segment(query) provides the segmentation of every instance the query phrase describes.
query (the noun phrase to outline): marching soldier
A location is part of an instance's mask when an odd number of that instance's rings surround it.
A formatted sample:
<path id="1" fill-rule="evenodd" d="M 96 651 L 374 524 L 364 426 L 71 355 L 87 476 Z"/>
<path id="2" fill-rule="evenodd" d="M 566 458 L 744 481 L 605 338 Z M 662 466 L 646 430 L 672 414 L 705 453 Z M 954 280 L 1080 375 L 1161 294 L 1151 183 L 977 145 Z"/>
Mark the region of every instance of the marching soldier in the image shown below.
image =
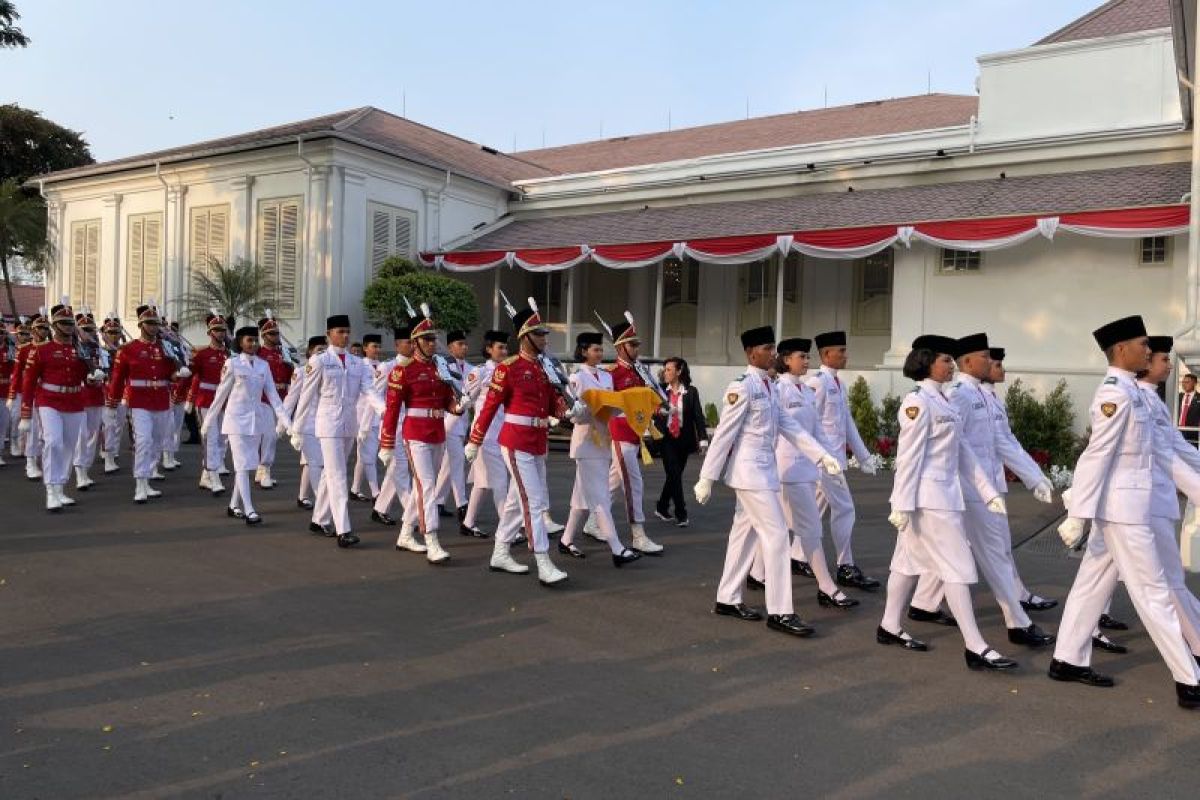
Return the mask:
<path id="1" fill-rule="evenodd" d="M 363 395 L 359 400 L 357 412 L 359 425 L 356 449 L 356 459 L 350 496 L 355 500 L 374 503 L 380 492 L 377 464 L 380 454 L 380 415 L 370 395 Z M 377 381 L 386 380 L 387 373 L 382 373 L 379 358 L 381 351 L 381 336 L 377 334 L 368 334 L 363 337 L 364 367 L 368 372 L 372 387 Z M 365 479 L 367 492 L 360 491 Z"/>
<path id="2" fill-rule="evenodd" d="M 296 369 L 290 354 L 284 346 L 278 322 L 271 311 L 267 308 L 266 316 L 258 321 L 260 336 L 257 356 L 267 364 L 271 372 L 276 391 L 281 400 L 286 400 Z M 261 418 L 259 428 L 263 433 L 260 440 L 259 466 L 256 472 L 255 479 L 261 489 L 272 489 L 276 483 L 270 472 L 274 464 L 279 436 L 273 430 L 276 414 L 264 393 L 258 412 Z"/>
<path id="3" fill-rule="evenodd" d="M 104 473 L 108 475 L 116 473 L 119 469 L 118 459 L 123 431 L 129 413 L 123 398 L 119 401 L 114 418 L 115 424 L 109 424 L 107 415 L 102 412 L 101 423 L 101 456 L 104 462 Z M 101 346 L 106 350 L 110 366 L 115 365 L 117 353 L 122 343 L 124 336 L 121 322 L 115 311 L 110 311 L 101 324 Z"/>
<path id="4" fill-rule="evenodd" d="M 185 411 L 195 411 L 202 431 L 206 429 L 211 431 L 211 435 L 202 435 L 202 466 L 198 487 L 209 490 L 215 497 L 226 491 L 220 479 L 220 471 L 223 467 L 228 441 L 222 431 L 223 426 L 218 422 L 210 426 L 205 425 L 228 358 L 228 330 L 226 318 L 214 309 L 205 319 L 210 344 L 192 351 L 191 369 L 192 375 Z"/>
<path id="5" fill-rule="evenodd" d="M 300 443 L 296 450 L 300 453 L 301 469 L 297 501 L 297 507 L 310 511 L 314 509 L 314 503 L 323 473 L 323 461 L 321 455 L 319 442 L 316 438 L 314 422 L 310 419 L 308 424 L 291 439 L 293 444 Z M 294 418 L 296 408 L 304 382 L 306 370 L 296 370 L 293 374 L 292 384 L 284 401 L 284 409 L 289 416 Z M 307 362 L 326 347 L 326 337 L 322 336 L 309 337 L 306 347 L 305 356 Z"/>
<path id="6" fill-rule="evenodd" d="M 394 449 L 401 449 L 385 459 L 385 473 L 379 494 L 375 501 L 371 516 L 372 521 L 389 526 L 395 525 L 395 520 L 390 514 L 392 502 L 398 499 L 402 517 L 409 502 L 411 479 L 407 457 L 398 441 Z M 407 366 L 412 361 L 414 347 L 411 335 L 411 324 L 394 328 L 394 345 L 397 355 L 381 365 L 379 370 L 380 378 L 376 380 L 371 390 L 375 400 L 376 408 L 385 408 L 387 379 L 395 368 Z M 395 545 L 397 549 L 424 553 L 426 548 L 412 534 L 411 530 L 405 531 L 402 525 L 400 536 Z M 402 427 L 404 411 L 401 407 L 397 422 L 398 427 Z"/>
<path id="7" fill-rule="evenodd" d="M 812 635 L 813 629 L 794 612 L 786 519 L 780 500 L 780 485 L 775 456 L 777 437 L 782 436 L 829 475 L 838 475 L 842 471 L 838 461 L 801 427 L 794 417 L 785 412 L 767 372 L 775 362 L 775 338 L 773 328 L 767 326 L 744 331 L 740 338 L 748 363 L 746 372 L 727 387 L 722 414 L 702 464 L 699 480 L 694 489 L 697 500 L 702 506 L 709 501 L 713 484 L 719 479 L 736 492 L 737 504 L 727 546 L 724 568 L 713 613 L 750 621 L 762 620 L 762 613 L 742 603 L 742 590 L 757 550 L 761 548 L 765 568 L 767 625 L 771 629 L 801 637 Z"/>
<path id="8" fill-rule="evenodd" d="M 189 371 L 189 376 L 180 376 L 172 378 L 170 395 L 172 420 L 171 431 L 164 443 L 161 461 L 162 470 L 173 471 L 182 465 L 176 457 L 181 446 L 182 434 L 186 416 L 186 401 L 191 384 Z M 178 338 L 179 326 L 177 322 L 169 322 L 164 318 L 162 324 L 162 330 L 170 330 Z M 152 479 L 161 480 L 165 477 L 156 468 Z"/>
<path id="9" fill-rule="evenodd" d="M 37 348 L 45 344 L 50 338 L 50 324 L 43 306 L 32 319 L 30 325 L 32 335 L 30 341 L 17 350 L 17 362 L 14 368 L 9 396 L 13 404 L 10 410 L 19 421 L 25 398 L 17 396 L 24 390 L 24 371 Z M 39 415 L 34 414 L 28 426 L 22 431 L 18 422 L 18 430 L 15 439 L 20 448 L 14 455 L 24 455 L 26 460 L 26 477 L 32 481 L 40 480 L 44 477 L 41 465 L 42 446 Z"/>
<path id="10" fill-rule="evenodd" d="M 458 522 L 462 527 L 469 500 L 466 487 L 466 467 L 464 457 L 464 447 L 469 428 L 468 405 L 462 414 L 448 414 L 445 420 L 447 438 L 444 454 L 439 473 L 436 494 L 440 510 L 443 506 L 448 496 L 452 491 Z M 457 330 L 446 333 L 447 349 L 452 365 L 465 380 L 470 365 L 465 361 L 468 345 L 465 331 Z"/>
<path id="11" fill-rule="evenodd" d="M 1093 632 L 1117 581 L 1122 579 L 1138 614 L 1175 679 L 1178 704 L 1186 708 L 1200 708 L 1200 669 L 1186 644 L 1156 543 L 1152 521 L 1154 444 L 1152 415 L 1143 394 L 1134 381 L 1136 373 L 1149 368 L 1150 350 L 1142 317 L 1132 316 L 1111 322 L 1092 333 L 1110 365 L 1091 405 L 1091 437 L 1077 463 L 1067 507 L 1068 518 L 1058 530 L 1068 548 L 1081 544 L 1087 519 L 1093 522 L 1085 553 L 1064 608 L 1056 650 L 1048 673 L 1052 679 L 1105 687 L 1114 685 L 1113 679 L 1090 668 Z"/>
<path id="12" fill-rule="evenodd" d="M 79 434 L 74 450 L 74 463 L 77 491 L 87 491 L 94 483 L 89 474 L 89 470 L 94 463 L 99 446 L 104 405 L 104 382 L 108 377 L 97 362 L 92 378 L 84 382 L 81 394 L 84 415 Z M 75 315 L 76 329 L 81 342 L 98 360 L 100 348 L 95 319 L 90 309 L 85 308 Z"/>
<path id="13" fill-rule="evenodd" d="M 814 340 L 821 362 L 820 369 L 809 377 L 808 383 L 815 393 L 817 412 L 823 428 L 825 440 L 844 471 L 847 465 L 846 450 L 851 449 L 862 472 L 871 476 L 876 471 L 851 415 L 847 397 L 838 373 L 847 364 L 847 338 L 844 331 L 832 331 L 815 335 Z M 863 574 L 853 561 L 852 537 L 855 520 L 855 507 L 847 482 L 842 478 L 822 476 L 817 488 L 818 504 L 822 514 L 829 512 L 831 537 L 836 551 L 837 565 L 836 582 L 841 586 L 872 590 L 879 587 L 879 581 Z"/>
<path id="14" fill-rule="evenodd" d="M 471 481 L 473 485 L 467 509 L 460 527 L 460 535 L 488 539 L 488 535 L 477 526 L 477 516 L 486 494 L 490 492 L 498 519 L 502 516 L 508 490 L 508 475 L 498 439 L 503 422 L 503 407 L 495 416 L 481 443 L 478 456 L 471 466 Z M 497 366 L 508 358 L 508 335 L 505 331 L 489 330 L 484 334 L 483 351 L 486 360 L 466 374 L 466 393 L 474 408 L 475 417 L 479 416 L 486 401 L 488 387 Z"/>
<path id="15" fill-rule="evenodd" d="M 20 402 L 16 397 L 20 391 L 20 387 L 13 387 L 13 375 L 17 363 L 19 350 L 32 336 L 25 319 L 22 317 L 17 319 L 11 332 L 6 329 L 3 345 L 0 349 L 0 447 L 7 445 L 12 456 L 19 456 L 17 448 Z M 0 467 L 6 463 L 0 457 Z M 10 405 L 16 410 L 15 414 L 11 412 Z"/>

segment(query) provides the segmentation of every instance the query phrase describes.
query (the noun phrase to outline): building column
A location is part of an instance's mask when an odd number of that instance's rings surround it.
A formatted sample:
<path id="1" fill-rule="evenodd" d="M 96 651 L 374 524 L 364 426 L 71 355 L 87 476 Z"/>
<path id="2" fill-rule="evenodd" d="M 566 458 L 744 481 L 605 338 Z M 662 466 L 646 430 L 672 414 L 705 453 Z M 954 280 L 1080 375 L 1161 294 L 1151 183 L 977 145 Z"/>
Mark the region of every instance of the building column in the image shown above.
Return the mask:
<path id="1" fill-rule="evenodd" d="M 656 271 L 654 318 L 652 349 L 654 358 L 661 358 L 661 342 L 662 324 L 665 296 L 665 273 L 664 262 L 660 262 L 650 267 Z"/>
<path id="2" fill-rule="evenodd" d="M 573 323 L 575 315 L 575 277 L 577 270 L 581 269 L 582 265 L 578 265 L 564 271 L 563 276 L 565 297 L 564 302 L 565 338 L 563 353 L 571 353 L 574 346 Z"/>
<path id="3" fill-rule="evenodd" d="M 249 261 L 253 260 L 254 223 L 253 214 L 254 209 L 252 196 L 254 176 L 246 175 L 229 179 L 228 187 L 233 193 L 230 224 L 230 256 L 235 263 L 239 260 Z"/>
<path id="4" fill-rule="evenodd" d="M 64 260 L 63 233 L 62 229 L 65 215 L 65 205 L 56 199 L 46 199 L 47 225 L 46 239 L 49 249 L 49 265 L 45 283 L 48 297 L 56 298 L 69 293 L 69 281 L 66 274 L 67 266 Z M 83 298 L 71 298 L 71 302 L 77 306 L 82 304 Z"/>
<path id="5" fill-rule="evenodd" d="M 369 272 L 369 242 L 366 235 L 366 174 L 344 167 L 337 167 L 338 176 L 334 183 L 334 197 L 332 213 L 336 221 L 332 228 L 334 240 L 332 251 L 334 255 L 333 269 L 335 274 L 341 276 L 340 296 L 352 317 L 352 324 L 365 332 L 368 328 L 361 299 L 367 284 L 373 277 Z"/>
<path id="6" fill-rule="evenodd" d="M 500 324 L 501 302 L 500 296 L 501 288 L 501 267 L 495 267 L 492 271 L 493 280 L 492 289 L 492 322 L 491 326 L 492 330 L 498 330 Z"/>
<path id="7" fill-rule="evenodd" d="M 927 271 L 926 258 L 929 249 L 920 244 L 912 248 L 898 248 L 894 249 L 892 294 L 891 344 L 883 359 L 883 366 L 897 368 L 901 367 L 910 349 L 910 342 L 925 331 L 925 304 Z"/>
<path id="8" fill-rule="evenodd" d="M 108 252 L 109 258 L 101 256 L 100 275 L 111 274 L 110 297 L 111 307 L 122 318 L 126 317 L 124 299 L 125 285 L 125 276 L 120 261 L 122 227 L 120 223 L 120 210 L 122 195 L 114 193 L 104 198 L 102 202 L 105 210 L 105 214 L 101 224 L 101 244 L 109 242 Z"/>
<path id="9" fill-rule="evenodd" d="M 303 260 L 305 277 L 301 290 L 307 294 L 302 306 L 309 310 L 306 321 L 321 327 L 325 318 L 336 312 L 332 308 L 334 298 L 332 292 L 330 266 L 328 257 L 327 212 L 330 167 L 321 165 L 308 169 L 308 207 L 304 210 L 305 223 Z"/>
<path id="10" fill-rule="evenodd" d="M 774 257 L 776 270 L 775 281 L 775 296 L 774 329 L 777 340 L 783 337 L 784 288 L 785 280 L 786 257 L 778 254 Z"/>
<path id="11" fill-rule="evenodd" d="M 166 210 L 163 226 L 163 274 L 162 286 L 164 307 L 170 304 L 167 298 L 175 299 L 180 298 L 187 292 L 187 286 L 184 263 L 186 258 L 186 239 L 185 198 L 187 187 L 180 185 L 166 189 Z M 169 313 L 173 317 L 176 309 L 172 309 Z"/>
<path id="12" fill-rule="evenodd" d="M 425 188 L 422 192 L 425 206 L 424 211 L 425 222 L 424 227 L 424 243 L 417 246 L 415 251 L 428 250 L 435 250 L 441 247 L 441 222 L 442 200 L 441 192 L 435 189 Z"/>

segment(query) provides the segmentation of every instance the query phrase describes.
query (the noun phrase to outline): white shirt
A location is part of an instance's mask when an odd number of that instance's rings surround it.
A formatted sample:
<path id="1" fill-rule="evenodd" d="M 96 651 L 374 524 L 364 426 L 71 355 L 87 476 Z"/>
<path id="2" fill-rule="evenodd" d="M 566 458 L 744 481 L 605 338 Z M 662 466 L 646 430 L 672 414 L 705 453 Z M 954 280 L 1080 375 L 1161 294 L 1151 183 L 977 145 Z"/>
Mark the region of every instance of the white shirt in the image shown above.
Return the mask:
<path id="1" fill-rule="evenodd" d="M 1177 482 L 1180 488 L 1188 487 L 1200 478 L 1194 473 L 1200 469 L 1200 452 L 1182 436 L 1172 423 L 1170 411 L 1157 393 L 1157 386 L 1138 380 L 1138 386 L 1141 390 L 1149 407 L 1153 423 L 1154 455 L 1152 474 L 1152 515 L 1178 521 L 1180 517 L 1177 495 Z M 1181 470 L 1193 475 L 1180 475 Z"/>
<path id="2" fill-rule="evenodd" d="M 306 375 L 297 408 L 294 425 L 301 430 L 312 418 L 314 435 L 321 438 L 355 438 L 359 430 L 356 412 L 359 398 L 372 390 L 371 382 L 360 358 L 330 345 L 327 350 L 309 360 L 305 367 Z"/>
<path id="3" fill-rule="evenodd" d="M 261 436 L 272 432 L 264 428 L 264 422 L 257 412 L 264 392 L 278 419 L 289 422 L 268 364 L 262 359 L 242 352 L 225 361 L 220 381 L 206 419 L 221 419 L 220 432 L 226 435 L 240 435 Z"/>
<path id="4" fill-rule="evenodd" d="M 456 415 L 447 413 L 444 418 L 445 429 L 448 436 L 452 436 L 464 439 L 469 435 L 470 428 L 469 424 L 470 420 L 469 414 Z M 449 358 L 450 363 L 454 366 L 465 381 L 470 366 L 465 360 Z M 464 408 L 469 408 L 469 404 L 464 404 Z"/>
<path id="5" fill-rule="evenodd" d="M 611 440 L 607 424 L 596 420 L 589 409 L 573 422 L 569 455 L 575 459 L 595 459 L 609 461 L 612 457 Z M 599 367 L 580 365 L 575 373 L 570 376 L 569 384 L 575 396 L 581 398 L 585 391 L 595 389 L 613 392 L 613 382 L 611 373 Z"/>
<path id="6" fill-rule="evenodd" d="M 834 368 L 823 365 L 805 382 L 814 390 L 817 413 L 824 433 L 824 441 L 830 446 L 830 451 L 844 468 L 847 464 L 846 451 L 848 445 L 858 462 L 863 463 L 871 456 L 863 442 L 851 415 L 846 394 L 838 376 L 838 371 Z"/>
<path id="7" fill-rule="evenodd" d="M 960 373 L 959 378 L 944 393 L 963 421 L 964 436 L 975 457 L 993 485 L 1002 494 L 1007 493 L 1007 483 L 1004 471 L 1005 466 L 1010 467 L 1030 490 L 1045 480 L 1041 470 L 1012 434 L 1004 404 L 976 378 L 966 373 Z M 964 477 L 962 484 L 965 501 L 984 502 L 972 481 Z"/>
<path id="8" fill-rule="evenodd" d="M 824 440 L 823 431 L 818 420 L 814 390 L 805 382 L 803 377 L 785 373 L 777 379 L 777 389 L 784 412 L 796 419 L 803 429 L 827 450 L 832 450 Z M 779 437 L 776 447 L 776 459 L 780 482 L 785 484 L 802 483 L 814 483 L 819 479 L 820 473 L 814 461 L 803 453 L 785 438 Z"/>

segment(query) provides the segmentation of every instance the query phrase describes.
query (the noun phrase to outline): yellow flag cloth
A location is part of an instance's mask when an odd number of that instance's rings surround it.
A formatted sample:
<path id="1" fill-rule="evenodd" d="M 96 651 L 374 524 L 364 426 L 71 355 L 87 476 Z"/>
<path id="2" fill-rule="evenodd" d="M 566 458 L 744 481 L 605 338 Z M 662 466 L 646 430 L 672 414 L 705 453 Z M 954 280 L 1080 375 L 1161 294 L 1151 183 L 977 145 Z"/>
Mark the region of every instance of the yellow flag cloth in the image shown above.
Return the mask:
<path id="1" fill-rule="evenodd" d="M 594 418 L 605 423 L 615 414 L 623 413 L 630 426 L 639 437 L 644 437 L 648 432 L 655 440 L 663 436 L 653 424 L 653 415 L 661 403 L 659 396 L 651 389 L 643 386 L 617 391 L 590 389 L 583 392 L 581 398 L 588 406 Z M 644 464 L 652 464 L 652 459 L 643 441 L 641 448 L 641 458 Z"/>

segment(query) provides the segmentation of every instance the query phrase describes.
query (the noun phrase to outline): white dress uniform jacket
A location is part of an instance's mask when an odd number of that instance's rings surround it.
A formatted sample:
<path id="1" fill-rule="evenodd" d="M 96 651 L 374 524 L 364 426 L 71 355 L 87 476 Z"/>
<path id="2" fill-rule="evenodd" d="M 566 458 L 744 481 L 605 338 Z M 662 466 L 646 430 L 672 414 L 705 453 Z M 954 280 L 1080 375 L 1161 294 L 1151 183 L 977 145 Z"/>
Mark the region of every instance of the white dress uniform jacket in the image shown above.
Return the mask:
<path id="1" fill-rule="evenodd" d="M 331 346 L 326 351 L 309 359 L 305 369 L 307 373 L 297 406 L 295 425 L 300 430 L 312 418 L 314 435 L 320 438 L 355 438 L 359 429 L 356 412 L 359 398 L 371 390 L 369 374 L 359 357 Z"/>
<path id="2" fill-rule="evenodd" d="M 465 441 L 470 431 L 470 418 L 468 413 L 456 415 L 447 412 L 444 417 L 445 430 L 448 436 L 457 437 Z M 464 382 L 470 370 L 470 366 L 466 361 L 459 359 L 448 359 L 462 377 Z"/>
<path id="3" fill-rule="evenodd" d="M 807 432 L 826 450 L 833 454 L 834 450 L 825 439 L 817 414 L 815 391 L 799 376 L 784 374 L 777 379 L 777 390 L 781 404 L 785 412 L 797 420 L 803 429 Z M 780 482 L 784 484 L 801 483 L 816 483 L 821 475 L 815 462 L 785 438 L 779 438 L 776 448 L 776 461 Z"/>
<path id="4" fill-rule="evenodd" d="M 226 435 L 263 436 L 273 432 L 264 428 L 264 421 L 257 411 L 264 393 L 277 418 L 285 423 L 289 421 L 267 362 L 260 358 L 241 353 L 225 361 L 222 376 L 207 416 L 220 415 L 220 432 Z"/>
<path id="5" fill-rule="evenodd" d="M 830 452 L 844 469 L 847 463 L 846 450 L 848 445 L 859 463 L 864 463 L 871 455 L 863 442 L 851 415 L 846 394 L 835 369 L 822 365 L 806 382 L 814 391 L 817 412 L 824 434 L 823 440 L 830 446 Z"/>
<path id="6" fill-rule="evenodd" d="M 977 379 L 965 373 L 946 391 L 946 396 L 963 421 L 963 435 L 979 465 L 987 475 L 994 489 L 1003 494 L 1007 493 L 1007 483 L 1004 471 L 1007 465 L 1031 491 L 1045 479 L 1041 470 L 1012 434 L 1004 404 Z M 962 485 L 965 500 L 969 502 L 986 502 L 971 480 L 963 480 Z"/>
<path id="7" fill-rule="evenodd" d="M 359 397 L 356 410 L 358 421 L 358 431 L 373 430 L 376 440 L 378 438 L 382 412 L 378 408 L 374 395 L 382 395 L 386 385 L 386 377 L 390 370 L 384 372 L 384 365 L 379 362 L 363 358 L 362 364 L 370 386 L 369 391 Z M 382 376 L 382 389 L 376 385 L 381 383 L 380 376 Z"/>
<path id="8" fill-rule="evenodd" d="M 573 422 L 569 454 L 572 459 L 593 459 L 608 462 L 612 457 L 611 441 L 607 423 L 597 421 L 589 410 Z M 576 397 L 581 397 L 585 391 L 595 389 L 613 392 L 613 382 L 611 374 L 607 370 L 597 367 L 580 366 L 570 378 L 569 383 Z"/>
<path id="9" fill-rule="evenodd" d="M 1153 422 L 1154 456 L 1152 471 L 1152 515 L 1172 520 L 1180 520 L 1177 490 L 1197 499 L 1197 490 L 1200 486 L 1200 451 L 1186 440 L 1173 423 L 1171 412 L 1157 394 L 1156 387 L 1139 382 L 1139 386 L 1148 404 Z"/>

